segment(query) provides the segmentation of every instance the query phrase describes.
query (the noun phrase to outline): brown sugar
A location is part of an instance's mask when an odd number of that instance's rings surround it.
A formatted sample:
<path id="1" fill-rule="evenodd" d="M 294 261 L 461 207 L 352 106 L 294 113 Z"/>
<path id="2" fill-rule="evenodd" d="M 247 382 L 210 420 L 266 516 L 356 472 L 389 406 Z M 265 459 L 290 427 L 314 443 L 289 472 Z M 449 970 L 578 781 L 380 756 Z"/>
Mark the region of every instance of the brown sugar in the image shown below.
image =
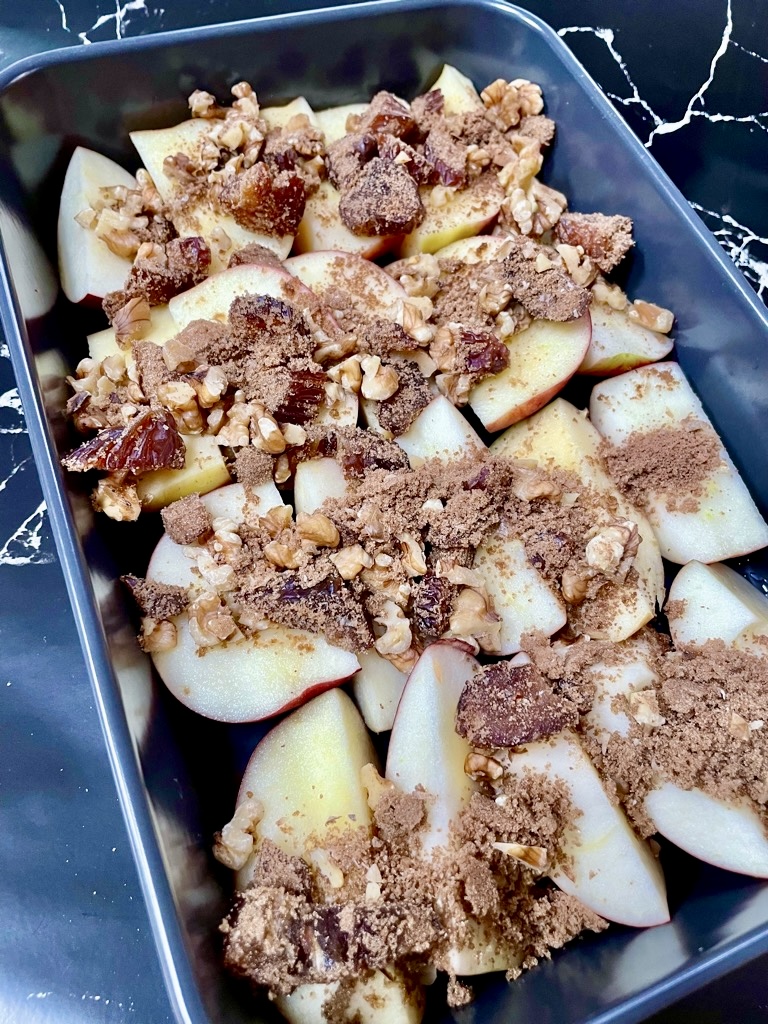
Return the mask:
<path id="1" fill-rule="evenodd" d="M 579 213 L 563 213 L 555 228 L 555 233 L 558 240 L 563 243 L 575 246 L 582 246 L 586 255 L 591 258 L 604 273 L 610 272 L 622 261 L 634 244 L 632 233 L 632 222 L 630 218 L 618 215 L 608 216 L 598 213 L 587 214 Z"/>
<path id="2" fill-rule="evenodd" d="M 503 262 L 513 297 L 519 301 L 529 315 L 537 319 L 560 321 L 569 321 L 579 318 L 587 311 L 591 298 L 589 290 L 575 283 L 567 273 L 545 257 L 548 266 L 541 270 L 536 257 L 544 254 L 542 248 L 527 238 L 517 242 Z"/>
<path id="3" fill-rule="evenodd" d="M 342 193 L 339 208 L 340 215 L 345 225 L 355 234 L 366 235 L 407 234 L 422 222 L 425 212 L 416 183 L 406 170 L 396 164 L 374 156 L 363 168 Z"/>
<path id="4" fill-rule="evenodd" d="M 212 517 L 203 503 L 199 494 L 195 493 L 171 503 L 160 511 L 164 528 L 169 537 L 176 543 L 182 545 L 190 545 L 208 536 L 212 528 Z"/>
<path id="5" fill-rule="evenodd" d="M 511 665 L 508 661 L 482 667 L 465 685 L 458 704 L 455 730 L 475 746 L 488 748 L 511 747 L 545 738 L 577 724 L 579 716 L 577 707 L 566 697 L 555 692 L 551 684 L 532 664 Z"/>
<path id="6" fill-rule="evenodd" d="M 240 448 L 235 456 L 234 469 L 236 480 L 248 488 L 255 488 L 273 479 L 273 458 L 266 452 L 251 446 Z"/>
<path id="7" fill-rule="evenodd" d="M 127 586 L 143 614 L 159 621 L 169 620 L 183 612 L 188 603 L 188 596 L 185 588 L 169 584 L 163 584 L 129 575 L 121 577 L 122 582 Z"/>
<path id="8" fill-rule="evenodd" d="M 603 442 L 601 450 L 612 479 L 629 500 L 640 508 L 645 507 L 650 499 L 663 498 L 669 511 L 697 512 L 705 483 L 723 463 L 721 442 L 714 430 L 707 423 L 688 416 L 678 427 L 664 427 L 642 433 L 636 430 L 620 447 Z"/>
<path id="9" fill-rule="evenodd" d="M 399 382 L 397 390 L 391 397 L 378 404 L 378 416 L 381 426 L 395 437 L 400 436 L 408 430 L 421 411 L 431 403 L 435 396 L 428 381 L 424 376 L 416 362 L 400 360 L 394 364 L 398 375 Z"/>

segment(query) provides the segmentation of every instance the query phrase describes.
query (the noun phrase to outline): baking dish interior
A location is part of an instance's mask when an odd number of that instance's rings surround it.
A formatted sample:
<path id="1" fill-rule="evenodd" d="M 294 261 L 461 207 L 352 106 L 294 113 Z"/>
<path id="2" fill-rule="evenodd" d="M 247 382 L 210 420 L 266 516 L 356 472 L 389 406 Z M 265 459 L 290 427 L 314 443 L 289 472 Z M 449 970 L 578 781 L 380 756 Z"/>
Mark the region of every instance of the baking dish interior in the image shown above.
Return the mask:
<path id="1" fill-rule="evenodd" d="M 542 178 L 567 194 L 573 210 L 626 213 L 635 221 L 636 248 L 623 282 L 630 293 L 672 308 L 678 317 L 677 355 L 765 513 L 768 508 L 768 353 L 765 312 L 682 200 L 553 33 L 514 8 L 491 2 L 424 3 L 401 0 L 158 36 L 37 57 L 6 74 L 0 94 L 0 165 L 4 179 L 2 235 L 26 315 L 17 332 L 30 341 L 26 354 L 9 331 L 24 398 L 48 402 L 48 428 L 30 413 L 30 429 L 107 736 L 174 1009 L 180 1020 L 236 1023 L 277 1018 L 264 1003 L 255 1009 L 246 992 L 222 976 L 216 927 L 229 899 L 229 878 L 210 856 L 211 835 L 230 816 L 240 774 L 265 725 L 226 726 L 199 718 L 174 701 L 154 679 L 134 640 L 136 622 L 116 579 L 124 572 L 142 574 L 160 529 L 156 520 L 130 525 L 95 519 L 77 480 L 62 480 L 54 461 L 71 443 L 59 412 L 55 376 L 85 355 L 85 334 L 104 325 L 102 313 L 73 308 L 60 297 L 46 314 L 22 281 L 22 264 L 41 270 L 41 251 L 54 267 L 58 198 L 68 158 L 76 145 L 91 147 L 135 169 L 138 161 L 127 136 L 132 129 L 165 126 L 185 118 L 187 93 L 199 86 L 225 98 L 232 83 L 249 80 L 265 104 L 304 95 L 316 109 L 366 98 L 382 87 L 410 97 L 427 87 L 447 60 L 482 85 L 498 77 L 525 77 L 539 83 L 559 132 Z M 705 867 L 666 845 L 662 852 L 673 912 L 672 924 L 641 933 L 614 927 L 606 935 L 577 941 L 511 986 L 495 976 L 477 982 L 477 1002 L 455 1017 L 480 1021 L 633 1021 L 768 946 L 768 891 L 760 883 Z M 755 582 L 765 581 L 765 563 L 758 555 L 739 564 Z M 429 1020 L 451 1019 L 438 992 L 430 1005 Z"/>

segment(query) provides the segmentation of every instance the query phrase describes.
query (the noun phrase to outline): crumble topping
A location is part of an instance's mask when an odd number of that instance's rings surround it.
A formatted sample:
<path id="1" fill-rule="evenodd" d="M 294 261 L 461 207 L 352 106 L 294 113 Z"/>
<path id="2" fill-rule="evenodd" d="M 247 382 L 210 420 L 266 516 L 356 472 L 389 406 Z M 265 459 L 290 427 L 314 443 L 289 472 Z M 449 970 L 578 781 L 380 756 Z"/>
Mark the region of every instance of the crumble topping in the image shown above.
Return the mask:
<path id="1" fill-rule="evenodd" d="M 581 246 L 585 252 L 604 273 L 609 273 L 622 261 L 634 244 L 632 236 L 632 222 L 630 218 L 618 215 L 608 216 L 601 214 L 566 213 L 561 216 L 555 229 L 556 238 L 561 242 L 573 246 Z"/>
<path id="2" fill-rule="evenodd" d="M 172 503 L 161 510 L 161 517 L 165 531 L 174 542 L 181 545 L 187 545 L 203 539 L 211 533 L 213 521 L 211 516 L 201 500 L 199 494 L 193 494 Z"/>
<path id="3" fill-rule="evenodd" d="M 583 315 L 588 309 L 591 295 L 587 289 L 577 284 L 567 272 L 548 259 L 543 249 L 531 241 L 521 241 L 514 245 L 503 262 L 513 297 L 518 300 L 532 318 L 560 321 L 570 321 Z"/>
<path id="4" fill-rule="evenodd" d="M 409 173 L 399 164 L 374 156 L 351 181 L 342 193 L 339 209 L 342 220 L 353 233 L 364 235 L 407 234 L 421 223 L 425 214 L 424 208 L 416 183 Z"/>

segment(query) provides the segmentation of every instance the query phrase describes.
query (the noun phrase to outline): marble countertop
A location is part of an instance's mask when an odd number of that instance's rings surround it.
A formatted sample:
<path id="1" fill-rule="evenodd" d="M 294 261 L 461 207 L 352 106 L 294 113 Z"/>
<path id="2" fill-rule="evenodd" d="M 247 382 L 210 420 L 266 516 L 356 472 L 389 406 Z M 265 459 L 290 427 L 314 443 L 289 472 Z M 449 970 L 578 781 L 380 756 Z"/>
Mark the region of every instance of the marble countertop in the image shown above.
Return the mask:
<path id="1" fill-rule="evenodd" d="M 7 348 L 0 348 L 0 631 L 4 655 L 0 675 L 0 1024 L 164 1023 L 172 1020 L 86 673 L 33 462 Z M 768 7 L 745 0 L 700 0 L 674 3 L 651 0 L 529 0 L 521 5 L 553 25 L 669 174 L 759 294 L 768 295 Z M 0 6 L 0 70 L 25 55 L 48 49 L 319 5 L 277 0 L 151 0 L 38 0 L 32 5 Z M 768 981 L 764 961 L 756 961 L 661 1014 L 654 1021 L 748 1022 L 768 1020 Z"/>

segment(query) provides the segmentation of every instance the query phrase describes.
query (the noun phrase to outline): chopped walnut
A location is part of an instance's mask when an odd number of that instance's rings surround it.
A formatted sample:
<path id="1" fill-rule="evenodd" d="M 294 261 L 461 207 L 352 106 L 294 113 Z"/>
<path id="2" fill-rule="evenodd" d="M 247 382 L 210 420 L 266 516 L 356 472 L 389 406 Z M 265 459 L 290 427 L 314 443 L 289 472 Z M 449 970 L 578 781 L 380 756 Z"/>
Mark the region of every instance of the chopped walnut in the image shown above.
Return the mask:
<path id="1" fill-rule="evenodd" d="M 579 285 L 586 286 L 590 285 L 596 277 L 598 271 L 597 267 L 585 253 L 582 247 L 565 244 L 557 244 L 556 249 L 563 261 L 566 270 L 574 281 Z"/>
<path id="2" fill-rule="evenodd" d="M 231 820 L 214 837 L 213 853 L 216 859 L 226 867 L 236 871 L 244 867 L 253 851 L 256 827 L 264 815 L 264 808 L 260 801 L 253 799 L 245 799 L 237 808 Z"/>
<path id="3" fill-rule="evenodd" d="M 373 559 L 360 544 L 356 544 L 340 548 L 340 550 L 329 556 L 342 578 L 346 580 L 354 579 L 363 569 L 372 567 L 374 563 Z"/>
<path id="4" fill-rule="evenodd" d="M 321 547 L 336 548 L 340 542 L 340 536 L 337 528 L 329 518 L 320 512 L 316 512 L 312 514 L 299 513 L 297 520 L 297 531 L 301 539 Z"/>
<path id="5" fill-rule="evenodd" d="M 263 406 L 257 405 L 252 423 L 253 437 L 252 442 L 256 447 L 273 455 L 282 453 L 286 449 L 287 441 L 273 416 Z"/>
<path id="6" fill-rule="evenodd" d="M 409 576 L 414 577 L 422 576 L 426 573 L 427 569 L 424 552 L 422 547 L 414 536 L 409 533 L 405 533 L 398 536 L 402 551 L 401 560 L 404 569 Z"/>
<path id="7" fill-rule="evenodd" d="M 629 303 L 626 295 L 619 285 L 609 283 L 600 274 L 592 286 L 592 291 L 593 299 L 599 303 L 606 305 L 618 311 L 624 311 Z"/>
<path id="8" fill-rule="evenodd" d="M 306 556 L 299 539 L 287 531 L 283 535 L 263 546 L 264 557 L 272 564 L 281 569 L 297 569 L 305 562 Z"/>
<path id="9" fill-rule="evenodd" d="M 674 322 L 674 314 L 669 310 L 651 303 L 640 300 L 634 300 L 628 311 L 628 317 L 645 328 L 664 334 L 670 333 Z"/>
<path id="10" fill-rule="evenodd" d="M 141 504 L 135 484 L 126 482 L 120 473 L 105 477 L 99 481 L 91 497 L 93 505 L 96 509 L 105 513 L 109 518 L 121 522 L 132 522 L 137 520 L 141 512 Z"/>
<path id="11" fill-rule="evenodd" d="M 391 264 L 385 268 L 390 275 L 398 281 L 410 298 L 425 297 L 432 299 L 439 289 L 440 269 L 439 263 L 435 256 L 430 254 L 419 254 Z"/>
<path id="12" fill-rule="evenodd" d="M 385 627 L 385 633 L 375 641 L 375 648 L 381 655 L 386 656 L 402 654 L 410 648 L 412 641 L 412 637 L 410 623 L 400 606 L 393 601 L 385 601 L 381 615 L 375 617 L 375 622 Z"/>
<path id="13" fill-rule="evenodd" d="M 522 117 L 540 114 L 543 109 L 543 101 L 541 87 L 524 79 L 518 79 L 508 82 L 503 79 L 497 79 L 482 91 L 481 98 L 486 109 L 486 115 L 499 130 L 503 132 L 519 124 Z"/>
<path id="14" fill-rule="evenodd" d="M 666 720 L 660 713 L 655 689 L 647 689 L 630 693 L 629 698 L 630 713 L 637 723 L 652 728 L 657 728 L 665 724 Z"/>
<path id="15" fill-rule="evenodd" d="M 450 627 L 449 634 L 456 637 L 474 639 L 484 651 L 489 653 L 498 652 L 500 648 L 501 618 L 491 608 L 489 599 L 475 589 L 467 587 L 458 592 L 450 619 Z"/>
<path id="16" fill-rule="evenodd" d="M 530 468 L 519 465 L 512 487 L 512 493 L 521 500 L 530 501 L 541 498 L 556 500 L 560 497 L 562 492 L 560 486 L 544 471 L 538 468 Z"/>
<path id="17" fill-rule="evenodd" d="M 503 766 L 499 762 L 493 758 L 476 752 L 473 752 L 467 755 L 464 765 L 464 772 L 470 777 L 474 779 L 481 779 L 493 781 L 497 781 L 503 776 L 504 772 Z"/>
<path id="18" fill-rule="evenodd" d="M 117 343 L 122 347 L 128 347 L 130 343 L 143 337 L 150 326 L 150 307 L 144 296 L 134 296 L 113 315 L 112 323 Z"/>
<path id="19" fill-rule="evenodd" d="M 197 399 L 196 390 L 187 382 L 179 380 L 172 380 L 159 384 L 155 393 L 159 402 L 172 413 L 181 432 L 188 434 L 198 434 L 203 432 L 205 426 Z"/>
<path id="20" fill-rule="evenodd" d="M 360 778 L 367 795 L 367 802 L 370 809 L 374 812 L 381 798 L 386 794 L 395 793 L 396 787 L 394 783 L 382 777 L 376 768 L 372 763 L 365 764 L 360 772 Z"/>
<path id="21" fill-rule="evenodd" d="M 561 584 L 561 589 L 562 595 L 567 604 L 574 605 L 580 604 L 586 599 L 590 582 L 593 577 L 594 573 L 590 571 L 580 571 L 573 569 L 567 569 L 562 573 Z"/>
<path id="22" fill-rule="evenodd" d="M 158 620 L 146 615 L 141 622 L 140 646 L 147 653 L 160 653 L 172 650 L 177 646 L 177 631 L 174 623 L 167 620 Z"/>
<path id="23" fill-rule="evenodd" d="M 238 632 L 236 624 L 231 614 L 216 593 L 204 593 L 188 606 L 188 621 L 190 634 L 197 647 L 209 647 L 216 646 L 230 638 Z"/>
<path id="24" fill-rule="evenodd" d="M 393 396 L 399 387 L 399 375 L 392 365 L 383 365 L 379 356 L 365 356 L 360 363 L 363 375 L 360 390 L 363 397 L 372 400 L 383 401 Z"/>
<path id="25" fill-rule="evenodd" d="M 528 846 L 517 843 L 496 842 L 491 845 L 500 852 L 517 860 L 538 871 L 546 871 L 549 866 L 549 857 L 548 852 L 545 848 L 537 846 Z"/>
<path id="26" fill-rule="evenodd" d="M 640 540 L 639 532 L 636 524 L 629 520 L 595 528 L 586 546 L 585 555 L 588 566 L 608 576 L 612 576 L 622 570 L 625 577 L 632 562 L 638 551 Z"/>

